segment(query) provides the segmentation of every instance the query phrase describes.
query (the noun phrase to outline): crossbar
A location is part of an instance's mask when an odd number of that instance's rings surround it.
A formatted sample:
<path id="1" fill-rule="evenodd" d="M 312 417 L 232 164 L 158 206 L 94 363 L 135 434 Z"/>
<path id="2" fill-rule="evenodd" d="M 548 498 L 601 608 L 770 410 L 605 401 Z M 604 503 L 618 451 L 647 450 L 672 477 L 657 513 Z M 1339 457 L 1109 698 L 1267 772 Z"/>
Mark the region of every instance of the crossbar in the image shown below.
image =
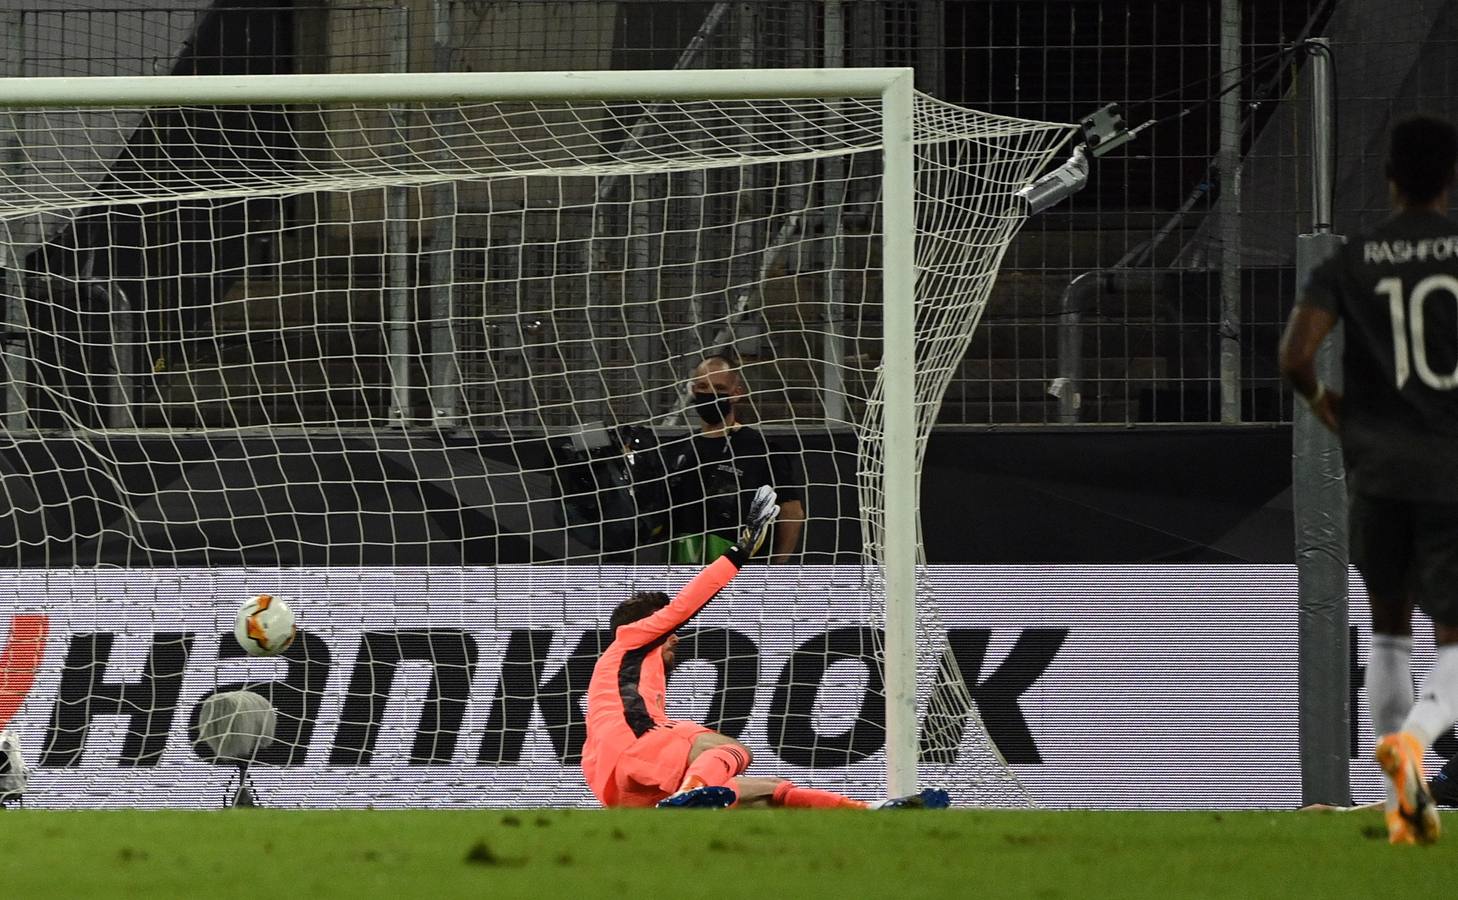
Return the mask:
<path id="1" fill-rule="evenodd" d="M 560 72 L 234 75 L 226 76 L 133 76 L 0 78 L 0 108 L 382 102 L 463 102 L 551 100 L 669 100 L 851 98 L 879 98 L 898 78 L 912 74 L 905 66 L 884 68 L 671 70 Z"/>

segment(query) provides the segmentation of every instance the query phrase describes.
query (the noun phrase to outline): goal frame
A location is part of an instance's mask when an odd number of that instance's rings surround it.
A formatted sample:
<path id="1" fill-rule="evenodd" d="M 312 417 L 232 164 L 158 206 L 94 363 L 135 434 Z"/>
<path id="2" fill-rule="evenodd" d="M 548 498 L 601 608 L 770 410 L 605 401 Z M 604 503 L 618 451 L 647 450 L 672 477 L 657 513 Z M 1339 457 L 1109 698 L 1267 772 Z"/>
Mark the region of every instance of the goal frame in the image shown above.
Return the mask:
<path id="1" fill-rule="evenodd" d="M 916 564 L 918 556 L 917 414 L 915 384 L 915 187 L 913 129 L 914 74 L 910 67 L 842 68 L 366 74 L 0 78 L 0 105 L 6 108 L 327 103 L 451 103 L 546 100 L 639 100 L 876 99 L 881 103 L 883 344 L 880 371 L 884 420 L 883 535 L 885 601 L 884 666 L 887 784 L 890 795 L 908 794 L 917 788 Z"/>

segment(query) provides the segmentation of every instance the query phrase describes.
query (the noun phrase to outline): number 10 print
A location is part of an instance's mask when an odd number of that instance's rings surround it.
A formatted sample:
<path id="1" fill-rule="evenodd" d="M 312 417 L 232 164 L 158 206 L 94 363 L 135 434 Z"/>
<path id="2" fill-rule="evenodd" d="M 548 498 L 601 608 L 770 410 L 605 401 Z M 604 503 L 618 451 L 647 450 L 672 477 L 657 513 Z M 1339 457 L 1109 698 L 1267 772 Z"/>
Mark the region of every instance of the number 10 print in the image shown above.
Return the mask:
<path id="1" fill-rule="evenodd" d="M 1424 277 L 1414 288 L 1404 304 L 1402 280 L 1396 277 L 1384 278 L 1376 284 L 1376 293 L 1387 295 L 1391 317 L 1394 346 L 1396 384 L 1399 390 L 1405 386 L 1413 368 L 1424 385 L 1436 390 L 1450 390 L 1458 386 L 1458 367 L 1454 372 L 1443 374 L 1435 373 L 1428 363 L 1424 327 L 1424 302 L 1433 291 L 1444 291 L 1458 303 L 1458 278 L 1443 273 Z"/>

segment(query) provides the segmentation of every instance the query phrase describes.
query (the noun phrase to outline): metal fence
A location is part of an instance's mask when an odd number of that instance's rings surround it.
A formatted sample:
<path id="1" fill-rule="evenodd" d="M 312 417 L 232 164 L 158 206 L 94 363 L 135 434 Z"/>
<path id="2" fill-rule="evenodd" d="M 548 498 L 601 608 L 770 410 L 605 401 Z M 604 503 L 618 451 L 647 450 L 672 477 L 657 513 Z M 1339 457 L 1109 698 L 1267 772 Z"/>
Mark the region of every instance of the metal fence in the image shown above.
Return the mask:
<path id="1" fill-rule="evenodd" d="M 233 71 L 517 70 L 911 64 L 924 91 L 992 113 L 1073 122 L 1106 103 L 1119 103 L 1131 124 L 1157 120 L 1125 148 L 1097 161 L 1086 191 L 1030 222 L 1006 253 L 999 284 L 943 407 L 942 422 L 992 424 L 1289 421 L 1292 404 L 1275 371 L 1275 344 L 1294 292 L 1293 236 L 1309 228 L 1301 57 L 1282 49 L 1333 28 L 1342 100 L 1338 232 L 1370 224 L 1384 206 L 1378 170 L 1381 130 L 1395 109 L 1449 107 L 1458 93 L 1458 29 L 1451 3 L 1415 3 L 1411 15 L 1381 18 L 1326 0 L 1270 0 L 1196 4 L 1149 0 L 739 0 L 733 3 L 581 0 L 433 0 L 404 7 L 344 6 L 281 9 L 273 21 L 251 8 L 38 9 L 14 13 L 8 55 L 12 72 L 25 75 L 162 73 L 206 70 L 206 53 L 228 56 Z M 473 271 L 492 265 L 489 248 L 464 235 L 459 254 L 427 253 L 428 263 Z M 207 16 L 217 37 L 204 45 L 198 38 Z"/>
<path id="2" fill-rule="evenodd" d="M 129 5 L 116 7 L 55 5 L 2 11 L 7 33 L 6 74 L 30 77 L 129 75 L 211 74 L 224 67 L 230 74 L 270 74 L 286 72 L 391 71 L 393 43 L 405 38 L 410 16 L 404 6 L 380 4 L 261 5 L 235 6 L 198 1 L 170 6 Z"/>
<path id="3" fill-rule="evenodd" d="M 1281 104 L 1291 99 L 1297 59 L 1277 52 L 1323 27 L 1331 4 L 1303 0 L 1223 5 L 1104 0 L 856 2 L 623 3 L 472 0 L 443 7 L 451 24 L 434 57 L 456 69 L 592 67 L 634 68 L 684 66 L 913 65 L 921 88 L 956 103 L 1015 116 L 1074 122 L 1106 103 L 1119 103 L 1132 123 L 1164 118 L 1126 149 L 1099 160 L 1088 188 L 1071 202 L 1030 222 L 1006 256 L 999 285 L 942 408 L 943 423 L 1283 421 L 1290 417 L 1289 397 L 1279 383 L 1274 359 L 1277 336 L 1292 295 L 1290 264 L 1248 263 L 1212 221 L 1212 210 L 1233 206 L 1221 169 L 1233 169 Z M 1304 160 L 1297 152 L 1264 162 L 1276 187 L 1300 177 Z M 1297 234 L 1297 196 L 1284 214 Z M 1231 82 L 1240 84 L 1221 103 L 1215 95 Z M 1222 397 L 1222 356 L 1229 384 Z"/>

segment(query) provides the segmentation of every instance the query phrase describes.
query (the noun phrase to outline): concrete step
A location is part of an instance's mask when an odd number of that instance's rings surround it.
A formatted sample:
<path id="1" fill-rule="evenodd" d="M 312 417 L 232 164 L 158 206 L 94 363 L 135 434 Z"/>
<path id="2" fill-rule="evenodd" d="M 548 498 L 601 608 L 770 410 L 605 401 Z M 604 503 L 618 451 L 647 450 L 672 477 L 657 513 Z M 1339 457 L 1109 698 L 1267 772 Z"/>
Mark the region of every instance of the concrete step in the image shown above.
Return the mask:
<path id="1" fill-rule="evenodd" d="M 389 397 L 387 392 L 377 388 L 355 387 L 302 391 L 297 394 L 266 398 L 239 398 L 181 402 L 143 403 L 134 407 L 138 427 L 164 427 L 178 429 L 305 425 L 336 427 L 355 427 L 384 422 L 388 411 Z"/>
<path id="2" fill-rule="evenodd" d="M 1033 318 L 1058 315 L 1061 310 L 1062 296 L 1071 278 L 1065 274 L 1003 269 L 998 275 L 988 299 L 984 317 L 1011 318 Z"/>
<path id="3" fill-rule="evenodd" d="M 938 414 L 937 423 L 943 425 L 962 424 L 1017 425 L 1046 424 L 1060 424 L 1060 411 L 1057 402 L 1049 398 L 1047 402 L 1018 402 L 1004 401 L 957 403 L 944 403 Z M 1140 404 L 1132 401 L 1102 401 L 1092 405 L 1086 404 L 1077 422 L 1085 423 L 1126 424 L 1139 421 Z"/>
<path id="4" fill-rule="evenodd" d="M 140 405 L 140 415 L 150 424 L 178 427 L 227 427 L 275 424 L 332 424 L 383 415 L 389 401 L 389 366 L 381 346 L 369 353 L 363 341 L 330 354 L 269 340 L 257 340 L 247 343 L 230 343 L 210 348 L 205 344 L 191 362 L 174 360 L 151 377 L 147 401 Z"/>
<path id="5" fill-rule="evenodd" d="M 992 401 L 1042 401 L 1050 399 L 1049 393 L 1050 381 L 1039 378 L 974 380 L 954 379 L 948 386 L 944 402 L 970 403 Z"/>
<path id="6" fill-rule="evenodd" d="M 213 326 L 220 331 L 235 332 L 265 330 L 283 327 L 332 323 L 373 323 L 383 321 L 382 291 L 378 285 L 361 285 L 359 279 L 299 277 L 280 279 L 249 279 L 234 283 L 213 311 Z"/>
<path id="7" fill-rule="evenodd" d="M 1038 359 L 1034 360 L 967 360 L 961 365 L 949 386 L 947 396 L 964 401 L 995 400 L 1032 400 L 1048 398 L 1053 379 L 1059 377 L 1057 360 Z M 1087 360 L 1079 389 L 1087 397 L 1115 394 L 1136 394 L 1140 390 L 1161 385 L 1167 382 L 1168 363 L 1162 358 L 1111 358 L 1100 360 Z"/>
<path id="8" fill-rule="evenodd" d="M 987 380 L 999 381 L 1023 379 L 1050 380 L 1060 376 L 1059 359 L 1053 358 L 987 359 L 968 356 L 958 367 L 953 379 L 970 381 Z M 1083 359 L 1082 375 L 1086 379 L 1118 379 L 1160 381 L 1168 378 L 1168 360 L 1162 357 L 1111 357 L 1100 359 Z"/>
<path id="9" fill-rule="evenodd" d="M 1024 400 L 1045 398 L 1051 382 L 1062 375 L 1056 358 L 967 358 L 958 365 L 952 375 L 948 396 L 968 400 Z M 823 376 L 818 363 L 800 359 L 784 359 L 749 364 L 745 370 L 758 404 L 774 404 L 783 409 L 821 403 Z M 1163 385 L 1169 381 L 1169 361 L 1162 357 L 1111 357 L 1100 359 L 1084 358 L 1081 374 L 1084 392 L 1092 396 L 1134 391 Z M 874 384 L 875 370 L 860 368 L 865 361 L 856 358 L 847 362 L 858 368 L 842 370 L 844 392 L 851 397 L 866 397 Z"/>
<path id="10" fill-rule="evenodd" d="M 1056 319 L 1064 313 L 1065 295 L 1077 279 L 1082 279 L 1077 294 L 1069 299 L 1085 321 L 1159 318 L 1172 321 L 1214 314 L 1210 306 L 1219 291 L 1212 287 L 1210 273 L 1184 273 L 1165 271 L 1143 271 L 1130 274 L 1089 274 L 1089 270 L 1066 270 L 1030 271 L 1004 269 L 999 275 L 984 313 L 984 321 L 1013 318 L 1036 319 Z"/>
<path id="11" fill-rule="evenodd" d="M 1035 225 L 1023 230 L 1012 240 L 1004 259 L 1004 266 L 1023 269 L 1065 268 L 1079 271 L 1113 265 L 1152 235 L 1153 231 L 1120 227 L 1077 229 L 1042 228 Z"/>
<path id="12" fill-rule="evenodd" d="M 1041 401 L 1019 401 L 1005 400 L 960 402 L 954 399 L 945 400 L 938 411 L 937 423 L 942 425 L 955 424 L 1050 424 L 1059 422 L 1058 404 L 1051 398 Z"/>
<path id="13" fill-rule="evenodd" d="M 939 409 L 937 421 L 942 424 L 983 423 L 1037 423 L 1057 421 L 1057 404 L 1049 398 L 1036 396 L 1025 399 L 970 400 L 949 394 Z M 782 395 L 768 396 L 757 396 L 752 406 L 755 420 L 761 422 L 788 423 L 798 421 L 818 422 L 824 417 L 824 410 L 819 397 L 801 397 L 798 402 L 786 403 Z M 850 400 L 846 405 L 846 420 L 859 421 L 864 414 L 865 404 L 863 400 Z"/>
<path id="14" fill-rule="evenodd" d="M 1076 422 L 1087 424 L 1129 424 L 1144 421 L 1141 404 L 1138 399 L 1108 399 L 1090 398 L 1085 396 Z"/>
<path id="15" fill-rule="evenodd" d="M 1091 358 L 1167 356 L 1178 349 L 1179 330 L 1176 326 L 1145 321 L 1121 321 L 1117 322 L 1085 322 L 1079 326 L 1084 357 Z M 1059 326 L 1056 321 L 1034 320 L 990 321 L 984 320 L 973 335 L 968 354 L 969 358 L 1006 359 L 1046 359 L 1058 356 L 1059 340 Z"/>

